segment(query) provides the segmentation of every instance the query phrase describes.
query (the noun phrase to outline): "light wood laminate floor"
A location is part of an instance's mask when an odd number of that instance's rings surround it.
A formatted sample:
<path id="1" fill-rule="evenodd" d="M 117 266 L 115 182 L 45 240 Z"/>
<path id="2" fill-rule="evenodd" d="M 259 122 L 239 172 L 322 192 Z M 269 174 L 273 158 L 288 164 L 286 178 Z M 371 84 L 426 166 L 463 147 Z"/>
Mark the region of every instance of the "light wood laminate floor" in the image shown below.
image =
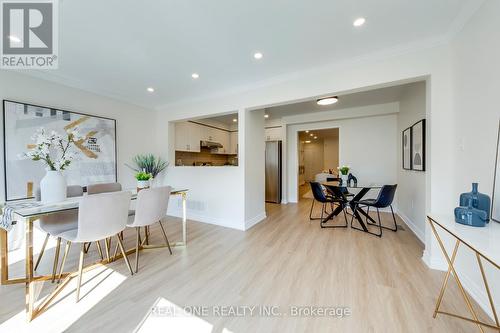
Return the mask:
<path id="1" fill-rule="evenodd" d="M 24 319 L 24 285 L 0 286 L 0 331 L 14 331 L 131 332 L 139 325 L 157 299 L 162 298 L 178 306 L 279 306 L 282 313 L 289 313 L 289 306 L 348 307 L 353 314 L 345 318 L 323 317 L 268 317 L 264 316 L 230 317 L 209 316 L 200 319 L 211 326 L 211 332 L 468 332 L 477 330 L 475 325 L 442 316 L 433 320 L 432 315 L 436 298 L 444 273 L 428 269 L 421 259 L 423 246 L 407 228 L 396 233 L 385 231 L 382 239 L 349 229 L 320 229 L 318 221 L 309 222 L 308 216 L 311 200 L 303 199 L 299 204 L 267 205 L 268 218 L 246 232 L 195 222 L 189 222 L 189 247 L 174 249 L 171 257 L 165 249 L 141 251 L 139 274 L 131 277 L 123 261 L 111 263 L 105 271 L 85 274 L 82 291 L 83 297 L 79 304 L 74 304 L 74 285 L 61 295 L 60 300 L 28 325 Z M 442 307 L 466 315 L 465 308 L 452 281 Z M 180 239 L 180 223 L 178 219 L 168 219 L 167 230 L 171 242 Z M 50 272 L 54 250 L 50 249 L 45 254 L 40 271 Z M 78 250 L 76 245 L 71 252 L 67 265 L 68 269 L 77 269 Z M 23 274 L 24 262 L 11 264 L 12 274 Z M 153 227 L 153 242 L 161 242 L 162 238 L 158 227 Z M 128 248 L 134 245 L 134 232 L 128 231 L 126 236 Z M 95 246 L 89 256 L 96 258 Z M 384 220 L 389 221 L 389 215 L 383 214 Z M 133 266 L 134 256 L 129 256 Z"/>

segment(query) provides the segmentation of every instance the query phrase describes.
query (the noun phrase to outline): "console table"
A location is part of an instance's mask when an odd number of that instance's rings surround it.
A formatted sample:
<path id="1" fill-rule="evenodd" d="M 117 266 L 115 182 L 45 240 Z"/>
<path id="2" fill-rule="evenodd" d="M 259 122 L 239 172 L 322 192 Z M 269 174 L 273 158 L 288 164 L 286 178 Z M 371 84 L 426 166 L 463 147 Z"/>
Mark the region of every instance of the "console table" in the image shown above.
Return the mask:
<path id="1" fill-rule="evenodd" d="M 500 269 L 500 224 L 492 221 L 485 227 L 471 227 L 456 223 L 452 215 L 430 215 L 427 217 L 432 230 L 447 261 L 448 265 L 448 269 L 439 294 L 433 316 L 435 318 L 438 313 L 450 316 L 475 323 L 480 331 L 484 332 L 482 326 L 498 330 L 500 331 L 499 319 L 497 313 L 483 265 L 484 261 L 488 262 L 497 269 Z M 455 270 L 454 264 L 459 246 L 462 244 L 474 252 L 478 263 L 477 267 L 482 277 L 495 322 L 494 324 L 486 323 L 479 320 L 468 296 L 464 289 L 459 277 Z M 460 315 L 440 310 L 440 306 L 451 274 L 453 276 L 466 303 L 472 318 L 468 318 Z M 451 256 L 446 249 L 438 232 L 438 228 L 443 230 L 454 238 L 455 242 Z"/>

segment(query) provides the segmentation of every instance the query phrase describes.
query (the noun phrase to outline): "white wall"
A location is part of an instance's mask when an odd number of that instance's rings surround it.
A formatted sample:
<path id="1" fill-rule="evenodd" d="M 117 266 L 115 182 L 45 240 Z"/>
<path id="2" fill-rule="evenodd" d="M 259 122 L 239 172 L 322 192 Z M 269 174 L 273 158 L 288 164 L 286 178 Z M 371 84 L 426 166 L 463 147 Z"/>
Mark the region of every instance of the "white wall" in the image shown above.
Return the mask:
<path id="1" fill-rule="evenodd" d="M 265 159 L 264 110 L 260 110 L 252 111 L 244 110 L 240 112 L 244 117 L 244 140 L 242 144 L 243 149 L 244 177 L 245 219 L 245 229 L 249 228 L 262 220 L 266 217 L 265 206 Z"/>
<path id="2" fill-rule="evenodd" d="M 315 175 L 323 171 L 324 163 L 324 145 L 323 140 L 316 140 L 309 143 L 305 143 L 303 147 L 304 171 L 305 171 L 304 178 L 305 182 L 315 181 Z M 302 157 L 298 156 L 299 160 Z"/>
<path id="3" fill-rule="evenodd" d="M 397 199 L 398 214 L 404 219 L 406 223 L 419 238 L 423 243 L 425 240 L 426 212 L 426 185 L 425 172 L 408 170 L 402 169 L 402 131 L 416 123 L 418 121 L 426 117 L 426 91 L 425 82 L 420 82 L 407 87 L 402 93 L 399 107 L 397 140 L 398 144 L 397 155 L 398 180 Z"/>
<path id="4" fill-rule="evenodd" d="M 336 172 L 339 165 L 339 142 L 338 138 L 324 138 L 324 164 L 323 169 L 328 171 L 330 169 Z"/>
<path id="5" fill-rule="evenodd" d="M 0 100 L 5 99 L 59 108 L 65 110 L 112 118 L 117 120 L 117 157 L 118 179 L 124 187 L 132 188 L 137 185 L 132 171 L 123 164 L 130 163 L 134 155 L 141 153 L 156 152 L 155 136 L 151 129 L 156 117 L 156 112 L 139 107 L 76 89 L 24 75 L 11 71 L 0 71 Z M 0 176 L 0 196 L 4 199 L 4 179 Z M 3 174 L 3 161 L 0 161 L 0 174 Z M 4 140 L 2 135 L 0 140 Z"/>
<path id="6" fill-rule="evenodd" d="M 500 8 L 500 2 L 496 0 L 488 0 L 452 42 L 452 54 L 451 61 L 453 73 L 452 79 L 453 95 L 453 107 L 454 115 L 449 120 L 448 126 L 454 127 L 453 144 L 447 148 L 454 152 L 453 166 L 455 175 L 453 183 L 453 198 L 456 206 L 459 193 L 469 191 L 472 182 L 478 182 L 480 192 L 491 195 L 493 191 L 493 182 L 496 146 L 500 116 L 500 108 L 498 104 L 498 98 L 500 86 L 500 22 L 499 18 Z M 476 259 L 470 252 L 461 250 L 457 259 L 458 272 L 462 275 L 465 286 L 485 308 L 489 307 L 488 302 L 482 281 L 478 272 Z M 492 292 L 497 305 L 500 304 L 500 272 L 493 269 L 489 263 L 485 264 Z"/>
<path id="7" fill-rule="evenodd" d="M 350 165 L 352 172 L 358 179 L 359 183 L 392 184 L 397 182 L 396 162 L 397 152 L 396 134 L 397 130 L 397 114 L 390 114 L 358 118 L 341 119 L 292 125 L 288 126 L 287 140 L 288 144 L 288 158 L 287 163 L 288 171 L 288 202 L 298 202 L 298 180 L 297 176 L 298 164 L 297 142 L 298 138 L 298 132 L 308 129 L 315 130 L 330 128 L 339 128 L 339 138 L 340 164 Z M 315 118 L 307 115 L 310 120 Z M 371 107 L 363 107 L 368 109 Z"/>

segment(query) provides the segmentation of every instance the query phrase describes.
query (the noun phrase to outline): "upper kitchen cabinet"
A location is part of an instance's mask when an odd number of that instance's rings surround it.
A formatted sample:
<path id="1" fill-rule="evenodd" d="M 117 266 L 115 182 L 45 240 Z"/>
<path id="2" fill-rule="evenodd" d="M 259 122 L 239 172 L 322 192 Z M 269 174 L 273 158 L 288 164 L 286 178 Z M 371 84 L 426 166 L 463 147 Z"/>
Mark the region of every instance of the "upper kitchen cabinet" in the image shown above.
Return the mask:
<path id="1" fill-rule="evenodd" d="M 265 141 L 276 141 L 283 140 L 282 136 L 282 127 L 280 126 L 278 127 L 269 127 L 265 129 Z"/>
<path id="2" fill-rule="evenodd" d="M 189 122 L 180 122 L 175 124 L 175 151 L 197 152 L 201 152 L 200 140 L 201 132 L 199 127 L 197 124 Z"/>
<path id="3" fill-rule="evenodd" d="M 238 114 L 227 115 L 203 119 L 194 119 L 175 123 L 175 146 L 176 166 L 234 166 L 238 165 L 238 136 L 237 132 L 238 126 Z"/>

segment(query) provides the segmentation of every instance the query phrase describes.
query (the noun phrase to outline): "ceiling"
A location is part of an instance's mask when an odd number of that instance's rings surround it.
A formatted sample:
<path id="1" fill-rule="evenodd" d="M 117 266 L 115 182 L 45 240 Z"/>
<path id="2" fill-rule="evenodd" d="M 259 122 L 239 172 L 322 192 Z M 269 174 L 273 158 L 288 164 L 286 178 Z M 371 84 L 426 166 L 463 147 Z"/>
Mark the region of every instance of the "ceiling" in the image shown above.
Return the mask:
<path id="1" fill-rule="evenodd" d="M 61 0 L 60 4 L 59 43 L 59 69 L 31 74 L 37 76 L 86 89 L 149 108 L 153 108 L 179 101 L 206 96 L 226 90 L 249 86 L 288 73 L 307 69 L 446 34 L 465 8 L 477 0 L 377 0 L 325 0 L 303 1 L 298 0 L 208 1 L 176 0 L 155 1 L 115 0 L 100 1 L 96 0 L 75 1 Z M 361 16 L 366 17 L 366 24 L 360 28 L 353 27 L 353 20 Z M 260 60 L 253 59 L 253 54 L 259 50 L 265 56 Z M 155 93 L 148 93 L 146 87 L 154 87 Z M 190 77 L 195 72 L 201 76 L 196 80 Z"/>
<path id="2" fill-rule="evenodd" d="M 308 101 L 267 108 L 266 112 L 269 116 L 269 121 L 287 116 L 308 113 L 312 113 L 357 107 L 358 107 L 396 102 L 400 100 L 401 94 L 405 89 L 408 89 L 417 84 L 426 84 L 423 82 L 416 82 L 407 84 L 389 87 L 342 95 L 338 95 L 338 102 L 332 105 L 326 106 L 321 106 L 317 104 L 315 100 Z"/>
<path id="3" fill-rule="evenodd" d="M 238 119 L 238 113 L 231 113 L 233 114 L 229 114 L 218 116 L 200 119 L 198 119 L 198 121 L 209 120 L 221 123 L 231 127 L 232 126 L 238 123 L 236 122 L 238 121 L 234 122 L 234 119 Z"/>
<path id="4" fill-rule="evenodd" d="M 300 141 L 304 141 L 309 140 L 313 142 L 317 140 L 332 139 L 338 139 L 339 137 L 339 129 L 335 128 L 333 129 L 312 130 L 307 132 L 305 131 L 298 132 Z M 313 139 L 316 137 L 318 139 Z"/>

